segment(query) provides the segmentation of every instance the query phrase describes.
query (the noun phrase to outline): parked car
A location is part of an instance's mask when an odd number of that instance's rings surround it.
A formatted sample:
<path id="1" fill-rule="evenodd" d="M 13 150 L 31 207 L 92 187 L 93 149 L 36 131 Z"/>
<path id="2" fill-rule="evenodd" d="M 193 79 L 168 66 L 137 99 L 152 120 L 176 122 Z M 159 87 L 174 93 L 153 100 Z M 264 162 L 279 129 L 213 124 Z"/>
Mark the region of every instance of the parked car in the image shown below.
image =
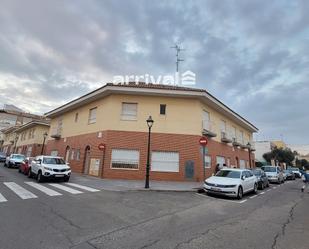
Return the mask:
<path id="1" fill-rule="evenodd" d="M 15 168 L 19 168 L 19 166 L 23 161 L 25 158 L 25 156 L 21 154 L 11 154 L 8 158 L 7 156 L 4 166 L 5 166 L 9 168 L 11 167 Z"/>
<path id="2" fill-rule="evenodd" d="M 205 193 L 223 195 L 232 197 L 236 197 L 241 200 L 244 194 L 252 191 L 256 194 L 258 186 L 257 179 L 250 170 L 240 169 L 225 168 L 221 170 L 215 175 L 205 180 L 204 185 L 204 190 L 207 192 Z"/>
<path id="3" fill-rule="evenodd" d="M 31 165 L 31 163 L 34 158 L 32 157 L 28 157 L 20 164 L 19 169 L 19 173 L 24 173 L 22 174 L 28 175 L 28 172 Z"/>
<path id="4" fill-rule="evenodd" d="M 292 170 L 286 169 L 288 170 L 284 170 L 284 174 L 286 175 L 286 178 L 284 179 L 289 180 L 295 180 L 295 175 Z"/>
<path id="5" fill-rule="evenodd" d="M 288 167 L 289 170 L 293 170 L 292 171 L 294 174 L 296 178 L 301 178 L 302 174 L 300 171 L 300 169 L 296 167 Z"/>
<path id="6" fill-rule="evenodd" d="M 257 177 L 258 184 L 258 188 L 260 189 L 264 189 L 265 187 L 269 187 L 269 183 L 268 178 L 265 172 L 261 169 L 255 169 L 252 171 L 255 176 Z"/>
<path id="7" fill-rule="evenodd" d="M 71 173 L 71 169 L 61 157 L 45 156 L 38 156 L 31 162 L 31 166 L 28 172 L 28 177 L 36 177 L 38 182 L 42 182 L 46 179 L 62 179 L 67 182 L 70 178 Z"/>
<path id="8" fill-rule="evenodd" d="M 6 160 L 6 154 L 4 152 L 0 152 L 0 162 L 5 162 Z"/>
<path id="9" fill-rule="evenodd" d="M 279 166 L 263 166 L 261 169 L 265 172 L 268 178 L 268 181 L 272 183 L 280 183 L 278 184 L 284 183 L 284 178 L 282 170 Z"/>

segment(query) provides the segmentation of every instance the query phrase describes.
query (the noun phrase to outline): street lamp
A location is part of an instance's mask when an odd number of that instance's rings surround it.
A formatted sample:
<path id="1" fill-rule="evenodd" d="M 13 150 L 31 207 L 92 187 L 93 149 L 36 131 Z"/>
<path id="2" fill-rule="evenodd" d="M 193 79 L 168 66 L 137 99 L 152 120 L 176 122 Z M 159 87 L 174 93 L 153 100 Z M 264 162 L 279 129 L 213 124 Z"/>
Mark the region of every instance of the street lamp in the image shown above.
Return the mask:
<path id="1" fill-rule="evenodd" d="M 148 189 L 149 187 L 149 182 L 150 166 L 150 139 L 151 129 L 153 125 L 154 122 L 151 116 L 148 116 L 150 117 L 146 120 L 148 128 L 149 128 L 148 137 L 148 145 L 147 160 L 146 171 L 145 188 Z"/>
<path id="2" fill-rule="evenodd" d="M 249 141 L 247 145 L 247 146 L 249 154 L 249 164 L 250 168 L 252 168 L 251 157 L 251 145 Z"/>
<path id="3" fill-rule="evenodd" d="M 43 142 L 41 151 L 41 155 L 43 155 L 44 149 L 45 141 L 48 135 L 48 134 L 46 131 L 43 135 Z"/>

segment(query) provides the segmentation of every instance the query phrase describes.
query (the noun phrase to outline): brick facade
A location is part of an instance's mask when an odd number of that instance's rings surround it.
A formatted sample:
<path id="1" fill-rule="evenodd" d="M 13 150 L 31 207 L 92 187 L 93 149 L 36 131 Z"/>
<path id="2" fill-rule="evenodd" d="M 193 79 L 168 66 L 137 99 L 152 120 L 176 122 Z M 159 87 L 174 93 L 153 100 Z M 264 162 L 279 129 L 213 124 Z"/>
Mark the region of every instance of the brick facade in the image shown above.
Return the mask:
<path id="1" fill-rule="evenodd" d="M 42 144 L 39 144 L 35 143 L 33 144 L 29 144 L 21 146 L 18 146 L 16 149 L 16 153 L 18 153 L 22 154 L 26 156 L 34 157 L 40 155 L 41 155 L 42 149 Z M 30 146 L 32 149 L 30 155 L 28 154 L 28 150 Z M 44 150 L 43 155 L 46 150 L 46 147 L 44 147 Z"/>
<path id="2" fill-rule="evenodd" d="M 59 156 L 65 157 L 67 148 L 74 149 L 75 153 L 74 160 L 70 155 L 68 160 L 73 171 L 81 173 L 85 171 L 84 166 L 86 151 L 86 147 L 90 148 L 89 158 L 100 159 L 100 164 L 99 177 L 105 178 L 124 179 L 144 179 L 145 175 L 147 156 L 147 145 L 148 133 L 144 132 L 139 132 L 117 131 L 110 130 L 100 132 L 82 135 L 72 137 L 62 138 L 58 140 L 48 140 L 46 148 L 46 154 L 51 154 L 52 151 L 57 151 Z M 199 140 L 200 136 L 196 135 L 168 134 L 162 133 L 152 133 L 151 142 L 151 151 L 158 151 L 179 152 L 179 172 L 150 172 L 150 179 L 155 180 L 168 180 L 183 181 L 187 180 L 202 181 L 203 176 L 202 159 L 201 149 L 199 145 Z M 216 156 L 223 156 L 225 159 L 230 158 L 230 165 L 239 165 L 236 158 L 248 161 L 249 155 L 248 151 L 243 149 L 237 148 L 209 139 L 208 148 L 211 159 L 211 168 L 206 168 L 206 176 L 208 177 L 214 172 L 216 164 Z M 138 170 L 126 169 L 115 169 L 111 168 L 111 155 L 112 149 L 130 149 L 139 150 L 140 154 Z M 186 179 L 185 170 L 185 165 L 188 160 L 194 161 L 194 177 L 191 179 Z M 103 142 L 106 146 L 105 151 L 100 151 L 97 146 Z M 76 161 L 76 152 L 77 148 L 80 152 L 80 158 Z M 254 160 L 254 154 L 252 154 L 250 159 Z"/>

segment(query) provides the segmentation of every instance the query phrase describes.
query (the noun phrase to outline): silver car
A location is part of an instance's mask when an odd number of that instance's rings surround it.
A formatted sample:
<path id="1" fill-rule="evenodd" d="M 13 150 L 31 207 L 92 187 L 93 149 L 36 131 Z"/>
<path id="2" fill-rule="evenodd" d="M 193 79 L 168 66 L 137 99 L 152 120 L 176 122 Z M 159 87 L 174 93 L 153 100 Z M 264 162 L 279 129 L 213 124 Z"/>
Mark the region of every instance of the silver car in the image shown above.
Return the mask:
<path id="1" fill-rule="evenodd" d="M 262 169 L 266 174 L 268 178 L 268 181 L 272 183 L 280 183 L 278 184 L 284 183 L 284 177 L 282 169 L 278 166 L 263 166 Z"/>

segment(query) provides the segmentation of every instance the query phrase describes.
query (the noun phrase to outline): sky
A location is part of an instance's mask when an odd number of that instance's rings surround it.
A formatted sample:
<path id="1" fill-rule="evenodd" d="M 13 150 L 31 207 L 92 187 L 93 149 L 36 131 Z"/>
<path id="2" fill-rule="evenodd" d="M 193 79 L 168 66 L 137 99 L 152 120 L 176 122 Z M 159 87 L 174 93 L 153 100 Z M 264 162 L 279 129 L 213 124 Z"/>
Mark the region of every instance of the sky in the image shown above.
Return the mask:
<path id="1" fill-rule="evenodd" d="M 309 144 L 309 112 L 309 0 L 272 0 L 222 0 L 184 1 L 116 0 L 71 0 L 66 1 L 54 0 L 29 0 L 25 1 L 9 0 L 0 0 L 0 104 L 13 104 L 27 111 L 41 114 L 112 81 L 115 75 L 139 75 L 150 74 L 155 76 L 175 73 L 175 51 L 171 47 L 176 43 L 185 49 L 181 54 L 180 73 L 189 70 L 196 74 L 196 87 L 205 89 L 259 128 L 256 140 L 282 139 L 289 144 Z"/>

